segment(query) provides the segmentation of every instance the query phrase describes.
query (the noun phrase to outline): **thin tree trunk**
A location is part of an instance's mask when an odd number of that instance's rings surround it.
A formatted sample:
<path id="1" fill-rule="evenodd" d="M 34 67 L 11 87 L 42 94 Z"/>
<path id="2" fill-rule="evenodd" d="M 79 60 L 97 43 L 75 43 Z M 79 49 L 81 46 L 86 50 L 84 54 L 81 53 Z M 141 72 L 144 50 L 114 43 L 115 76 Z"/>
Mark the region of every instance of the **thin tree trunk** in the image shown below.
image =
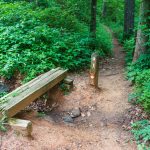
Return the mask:
<path id="1" fill-rule="evenodd" d="M 107 5 L 107 0 L 103 0 L 102 12 L 102 16 L 103 18 L 106 17 Z"/>
<path id="2" fill-rule="evenodd" d="M 91 16 L 90 31 L 90 36 L 93 42 L 92 43 L 92 49 L 95 49 L 96 35 L 96 14 L 97 0 L 91 0 Z"/>
<path id="3" fill-rule="evenodd" d="M 136 40 L 135 51 L 134 50 L 133 62 L 135 62 L 139 57 L 141 53 L 145 53 L 147 51 L 145 50 L 149 48 L 145 46 L 145 42 L 147 42 L 149 37 L 146 38 L 145 34 L 144 36 L 144 30 L 142 28 L 143 25 L 147 25 L 148 30 L 150 26 L 149 16 L 150 14 L 149 15 L 150 5 L 150 1 L 148 0 L 144 0 L 141 2 L 140 11 L 140 16 L 138 28 Z"/>
<path id="4" fill-rule="evenodd" d="M 127 39 L 134 33 L 134 14 L 135 4 L 135 0 L 125 0 L 125 4 L 124 17 L 124 38 Z"/>

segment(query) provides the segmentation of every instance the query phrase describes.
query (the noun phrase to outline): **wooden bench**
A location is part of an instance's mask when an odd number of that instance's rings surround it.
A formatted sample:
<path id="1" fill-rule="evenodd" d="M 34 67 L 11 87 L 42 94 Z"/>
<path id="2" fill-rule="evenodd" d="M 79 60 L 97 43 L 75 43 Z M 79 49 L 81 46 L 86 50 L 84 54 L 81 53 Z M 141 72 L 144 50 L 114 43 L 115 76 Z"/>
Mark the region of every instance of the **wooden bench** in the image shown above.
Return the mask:
<path id="1" fill-rule="evenodd" d="M 48 91 L 53 87 L 59 83 L 61 81 L 67 76 L 67 70 L 64 70 L 60 68 L 55 68 L 57 69 L 52 69 L 52 70 L 44 74 L 43 74 L 27 83 L 18 88 L 12 92 L 1 98 L 0 97 L 0 101 L 6 101 L 6 103 L 4 105 L 0 106 L 0 109 L 4 112 L 5 112 L 8 118 L 12 117 L 20 111 L 22 110 L 32 102 L 42 95 Z"/>

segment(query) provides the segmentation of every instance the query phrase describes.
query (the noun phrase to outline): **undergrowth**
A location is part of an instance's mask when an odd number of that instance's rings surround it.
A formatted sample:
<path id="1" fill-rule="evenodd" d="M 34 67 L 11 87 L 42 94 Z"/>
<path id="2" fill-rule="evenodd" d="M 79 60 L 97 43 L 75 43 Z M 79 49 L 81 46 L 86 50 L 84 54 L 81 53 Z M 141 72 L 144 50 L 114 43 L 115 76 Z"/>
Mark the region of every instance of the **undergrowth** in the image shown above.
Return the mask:
<path id="1" fill-rule="evenodd" d="M 3 2 L 0 3 L 0 62 L 0 76 L 11 79 L 15 74 L 21 73 L 24 78 L 24 83 L 34 78 L 38 75 L 51 69 L 59 66 L 63 68 L 67 68 L 71 71 L 76 71 L 81 69 L 86 68 L 90 61 L 90 58 L 92 51 L 89 46 L 89 37 L 88 24 L 90 17 L 85 12 L 88 7 L 84 8 L 84 12 L 82 9 L 80 15 L 77 9 L 70 7 L 70 2 L 66 0 L 60 1 L 55 1 L 53 0 L 53 4 L 49 3 L 46 8 L 45 5 L 41 4 L 37 7 L 34 3 L 24 2 L 5 3 Z M 98 36 L 97 39 L 97 50 L 102 57 L 104 57 L 111 54 L 112 41 L 111 37 L 104 27 L 100 24 L 97 31 Z M 80 6 L 81 1 L 75 3 Z M 81 14 L 83 15 L 81 20 Z M 75 16 L 73 12 L 75 12 Z"/>
<path id="2" fill-rule="evenodd" d="M 146 111 L 149 116 L 150 114 L 150 50 L 149 48 L 145 49 L 147 50 L 147 53 L 141 53 L 140 57 L 138 58 L 136 62 L 132 62 L 133 54 L 134 48 L 135 50 L 134 43 L 134 39 L 132 38 L 130 39 L 125 41 L 124 44 L 124 48 L 126 52 L 127 73 L 127 77 L 134 85 L 134 89 L 133 93 L 130 94 L 129 99 L 133 104 L 138 104 L 143 107 L 144 111 Z M 148 120 L 141 120 L 132 124 L 132 132 L 136 141 L 137 141 L 138 147 L 139 150 L 149 150 L 150 148 L 150 121 Z M 143 46 L 150 47 L 148 46 L 150 42 L 149 41 Z"/>
<path id="3" fill-rule="evenodd" d="M 136 139 L 138 147 L 139 150 L 149 150 L 150 148 L 150 121 L 146 120 L 143 120 L 139 121 L 135 123 L 132 124 L 132 132 L 134 136 L 135 140 Z"/>

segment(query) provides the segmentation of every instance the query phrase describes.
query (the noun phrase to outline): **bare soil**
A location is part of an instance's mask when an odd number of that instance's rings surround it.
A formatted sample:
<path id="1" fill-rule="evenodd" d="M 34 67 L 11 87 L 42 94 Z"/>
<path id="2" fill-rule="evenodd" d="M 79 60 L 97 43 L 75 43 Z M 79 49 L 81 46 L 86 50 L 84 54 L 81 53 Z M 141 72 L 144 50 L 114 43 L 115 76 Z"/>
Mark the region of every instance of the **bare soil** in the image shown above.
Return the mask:
<path id="1" fill-rule="evenodd" d="M 125 113 L 129 110 L 131 106 L 128 102 L 128 94 L 131 90 L 129 83 L 125 80 L 124 75 L 124 54 L 121 47 L 116 39 L 114 39 L 114 56 L 104 61 L 100 66 L 99 81 L 99 85 L 100 89 L 96 90 L 89 85 L 89 75 L 86 71 L 79 74 L 74 74 L 70 75 L 74 80 L 74 88 L 72 92 L 64 96 L 60 94 L 57 97 L 59 106 L 42 118 L 38 118 L 35 112 L 23 113 L 20 118 L 25 119 L 30 119 L 33 123 L 33 131 L 32 138 L 25 137 L 21 135 L 10 129 L 7 133 L 3 135 L 1 139 L 2 141 L 0 146 L 1 150 L 136 150 L 136 144 L 131 141 L 132 137 L 129 131 L 125 131 L 122 126 L 123 126 L 125 119 Z M 63 121 L 63 117 L 76 107 L 79 107 L 81 111 L 81 116 L 74 119 L 74 123 L 66 123 Z"/>

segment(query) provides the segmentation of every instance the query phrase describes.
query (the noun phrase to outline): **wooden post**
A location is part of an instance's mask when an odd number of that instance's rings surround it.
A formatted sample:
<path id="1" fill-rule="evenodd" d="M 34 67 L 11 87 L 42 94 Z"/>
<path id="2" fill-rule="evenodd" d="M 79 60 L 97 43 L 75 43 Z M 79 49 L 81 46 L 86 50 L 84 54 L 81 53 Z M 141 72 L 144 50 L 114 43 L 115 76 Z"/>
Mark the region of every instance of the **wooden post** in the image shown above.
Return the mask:
<path id="1" fill-rule="evenodd" d="M 98 82 L 99 68 L 99 57 L 98 52 L 97 54 L 96 52 L 92 54 L 91 58 L 91 62 L 90 75 L 90 84 L 94 86 L 96 88 L 98 88 Z"/>
<path id="2" fill-rule="evenodd" d="M 32 130 L 32 122 L 28 120 L 17 119 L 15 118 L 11 118 L 8 120 L 8 124 L 15 130 L 19 132 L 25 136 L 31 136 Z"/>

